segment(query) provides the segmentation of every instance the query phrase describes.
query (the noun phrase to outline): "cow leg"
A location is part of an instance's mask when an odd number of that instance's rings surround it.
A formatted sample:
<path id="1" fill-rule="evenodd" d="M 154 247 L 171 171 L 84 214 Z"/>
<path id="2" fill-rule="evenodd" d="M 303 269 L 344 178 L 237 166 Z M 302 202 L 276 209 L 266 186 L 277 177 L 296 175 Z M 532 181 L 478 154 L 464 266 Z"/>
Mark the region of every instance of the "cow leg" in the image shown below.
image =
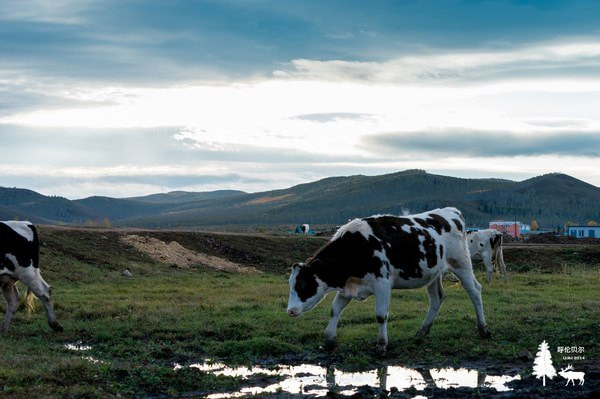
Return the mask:
<path id="1" fill-rule="evenodd" d="M 325 331 L 325 338 L 328 343 L 334 343 L 336 336 L 337 327 L 341 313 L 350 302 L 352 297 L 347 297 L 341 294 L 342 293 L 337 293 L 333 301 L 332 302 L 331 317 L 327 327 Z"/>
<path id="2" fill-rule="evenodd" d="M 486 283 L 489 284 L 491 283 L 492 273 L 493 275 L 494 266 L 492 262 L 491 261 L 491 254 L 490 254 L 486 251 L 483 255 L 483 261 L 486 268 Z"/>
<path id="3" fill-rule="evenodd" d="M 435 279 L 427 286 L 427 290 L 429 297 L 429 309 L 426 317 L 420 329 L 417 333 L 417 337 L 422 337 L 428 334 L 430 330 L 431 326 L 437 315 L 443 301 L 445 297 L 442 281 L 442 274 L 440 277 Z"/>
<path id="4" fill-rule="evenodd" d="M 390 299 L 391 295 L 391 287 L 389 286 L 381 286 L 377 288 L 375 293 L 376 305 L 376 319 L 379 324 L 379 333 L 377 341 L 377 349 L 381 352 L 385 352 L 388 343 L 387 326 Z"/>
<path id="5" fill-rule="evenodd" d="M 450 266 L 452 270 L 460 280 L 463 287 L 467 292 L 473 304 L 476 313 L 479 332 L 482 337 L 489 338 L 491 335 L 487 327 L 487 324 L 485 320 L 481 295 L 481 286 L 476 279 L 470 266 L 470 259 L 462 264 L 460 264 L 455 261 L 450 261 Z"/>
<path id="6" fill-rule="evenodd" d="M 19 299 L 18 294 L 15 283 L 16 283 L 16 279 L 14 282 L 10 282 L 2 284 L 2 291 L 6 301 L 7 307 L 4 321 L 1 328 L 2 333 L 7 333 L 11 323 L 13 317 L 18 308 L 19 303 Z"/>
<path id="7" fill-rule="evenodd" d="M 50 296 L 50 286 L 43 280 L 38 271 L 37 275 L 28 273 L 20 278 L 23 283 L 35 294 L 42 303 L 45 309 L 46 314 L 49 326 L 56 331 L 63 331 L 64 329 L 56 319 L 55 314 Z"/>

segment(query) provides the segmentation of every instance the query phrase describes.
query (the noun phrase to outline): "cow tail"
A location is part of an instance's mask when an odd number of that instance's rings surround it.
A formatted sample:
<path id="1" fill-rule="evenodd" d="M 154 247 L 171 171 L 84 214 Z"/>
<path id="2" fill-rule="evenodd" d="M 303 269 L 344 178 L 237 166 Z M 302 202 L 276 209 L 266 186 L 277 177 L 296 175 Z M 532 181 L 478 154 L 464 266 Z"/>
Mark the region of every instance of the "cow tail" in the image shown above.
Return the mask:
<path id="1" fill-rule="evenodd" d="M 35 311 L 35 297 L 32 291 L 28 288 L 27 289 L 27 293 L 26 293 L 24 302 L 27 310 L 27 314 L 30 315 Z"/>
<path id="2" fill-rule="evenodd" d="M 498 268 L 499 257 L 501 256 L 502 236 L 498 235 L 494 238 L 493 242 L 492 253 L 492 264 L 495 269 Z"/>

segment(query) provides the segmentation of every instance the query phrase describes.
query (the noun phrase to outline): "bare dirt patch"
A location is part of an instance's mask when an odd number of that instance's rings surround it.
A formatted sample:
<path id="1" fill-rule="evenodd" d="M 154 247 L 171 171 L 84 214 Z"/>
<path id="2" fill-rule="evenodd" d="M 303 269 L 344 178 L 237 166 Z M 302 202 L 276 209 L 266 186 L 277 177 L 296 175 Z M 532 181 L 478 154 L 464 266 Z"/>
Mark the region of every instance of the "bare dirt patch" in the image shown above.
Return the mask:
<path id="1" fill-rule="evenodd" d="M 132 246 L 139 251 L 146 254 L 156 261 L 166 264 L 173 265 L 182 268 L 187 268 L 194 265 L 201 265 L 218 270 L 223 271 L 237 273 L 255 273 L 258 271 L 253 267 L 247 267 L 220 257 L 209 255 L 191 250 L 174 241 L 167 243 L 158 239 L 153 237 L 136 235 L 131 234 L 121 236 L 120 240 L 125 243 Z"/>

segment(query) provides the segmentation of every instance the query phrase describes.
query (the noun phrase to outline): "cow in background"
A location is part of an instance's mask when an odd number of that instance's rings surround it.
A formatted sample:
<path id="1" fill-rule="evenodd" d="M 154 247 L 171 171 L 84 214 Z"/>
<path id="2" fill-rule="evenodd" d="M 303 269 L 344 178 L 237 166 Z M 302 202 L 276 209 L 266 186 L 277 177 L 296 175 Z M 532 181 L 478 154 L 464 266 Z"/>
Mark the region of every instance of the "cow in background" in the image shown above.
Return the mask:
<path id="1" fill-rule="evenodd" d="M 0 223 L 0 286 L 7 303 L 6 315 L 0 331 L 6 333 L 10 326 L 13 317 L 19 305 L 19 294 L 15 282 L 20 281 L 27 286 L 26 304 L 30 310 L 32 306 L 32 293 L 38 297 L 44 306 L 50 327 L 57 331 L 63 331 L 63 327 L 57 322 L 51 300 L 51 287 L 45 282 L 40 273 L 39 266 L 39 241 L 37 231 L 33 224 L 23 221 L 5 221 Z"/>
<path id="2" fill-rule="evenodd" d="M 479 257 L 482 259 L 486 268 L 486 282 L 490 284 L 494 267 L 499 268 L 503 276 L 505 282 L 508 281 L 506 266 L 504 262 L 502 248 L 502 233 L 494 229 L 484 229 L 486 230 L 470 231 L 467 232 L 467 236 L 470 255 L 472 259 Z"/>
<path id="3" fill-rule="evenodd" d="M 474 306 L 480 334 L 484 337 L 490 336 L 484 315 L 481 294 L 481 286 L 475 279 L 467 246 L 464 219 L 460 211 L 455 208 L 442 208 L 419 214 L 398 217 L 389 215 L 376 216 L 353 220 L 340 228 L 328 243 L 304 263 L 293 264 L 289 282 L 290 289 L 287 312 L 290 316 L 296 317 L 312 309 L 331 291 L 337 292 L 332 304 L 331 318 L 325 332 L 325 339 L 330 342 L 334 341 L 340 314 L 352 299 L 362 300 L 375 295 L 376 319 L 379 324 L 378 349 L 384 351 L 388 343 L 387 328 L 388 311 L 392 289 L 402 289 L 426 287 L 429 297 L 429 310 L 417 336 L 424 336 L 428 333 L 445 297 L 441 278 L 449 267 L 460 280 Z"/>

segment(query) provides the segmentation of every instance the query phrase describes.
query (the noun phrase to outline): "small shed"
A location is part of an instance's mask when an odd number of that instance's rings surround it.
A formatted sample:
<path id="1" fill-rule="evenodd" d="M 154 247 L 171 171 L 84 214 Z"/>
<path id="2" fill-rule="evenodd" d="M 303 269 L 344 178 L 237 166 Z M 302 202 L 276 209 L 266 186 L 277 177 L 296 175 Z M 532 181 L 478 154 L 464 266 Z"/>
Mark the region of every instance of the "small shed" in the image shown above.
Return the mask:
<path id="1" fill-rule="evenodd" d="M 578 225 L 574 226 L 567 226 L 567 235 L 579 238 L 600 238 L 600 226 L 589 226 Z"/>

